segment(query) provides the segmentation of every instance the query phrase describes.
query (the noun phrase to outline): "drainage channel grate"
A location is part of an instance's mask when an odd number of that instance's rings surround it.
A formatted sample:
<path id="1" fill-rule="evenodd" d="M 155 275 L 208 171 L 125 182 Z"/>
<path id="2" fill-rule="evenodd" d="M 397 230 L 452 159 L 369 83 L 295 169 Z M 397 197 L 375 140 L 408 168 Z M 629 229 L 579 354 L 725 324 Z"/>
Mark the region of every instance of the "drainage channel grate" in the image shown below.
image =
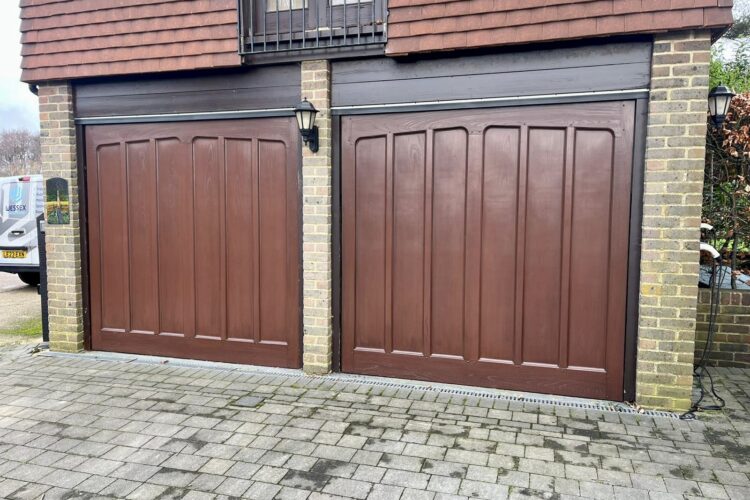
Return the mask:
<path id="1" fill-rule="evenodd" d="M 407 381 L 381 379 L 376 377 L 370 377 L 341 374 L 333 374 L 325 377 L 334 381 L 414 391 L 428 392 L 511 402 L 547 405 L 570 408 L 656 417 L 675 419 L 680 419 L 678 414 L 666 411 L 637 409 L 627 404 L 595 400 L 583 400 L 541 395 L 477 389 L 469 389 L 443 384 L 414 384 Z"/>
<path id="2" fill-rule="evenodd" d="M 302 381 L 312 379 L 324 381 L 382 387 L 412 391 L 425 392 L 512 402 L 554 406 L 578 409 L 674 419 L 679 419 L 679 414 L 666 411 L 636 409 L 624 403 L 561 397 L 488 389 L 470 388 L 438 383 L 415 383 L 411 381 L 370 376 L 335 373 L 323 376 L 313 376 L 304 374 L 301 370 L 243 365 L 213 362 L 116 353 L 94 352 L 70 354 L 46 351 L 42 355 L 55 357 L 84 358 L 104 361 L 132 362 L 146 364 L 168 364 L 167 366 L 236 372 L 249 375 L 283 377 Z M 239 405 L 248 408 L 256 405 Z"/>

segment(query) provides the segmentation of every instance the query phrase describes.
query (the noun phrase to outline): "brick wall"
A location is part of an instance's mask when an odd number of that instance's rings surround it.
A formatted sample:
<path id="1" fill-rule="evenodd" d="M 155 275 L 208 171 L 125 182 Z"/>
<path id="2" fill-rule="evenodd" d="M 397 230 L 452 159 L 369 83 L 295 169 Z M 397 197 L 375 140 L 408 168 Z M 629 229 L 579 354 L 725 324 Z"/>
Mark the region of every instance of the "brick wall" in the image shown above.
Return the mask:
<path id="1" fill-rule="evenodd" d="M 657 35 L 654 44 L 644 190 L 640 297 L 636 399 L 643 406 L 681 410 L 690 406 L 695 333 L 699 251 L 699 229 L 701 213 L 708 85 L 708 70 L 711 40 L 708 30 Z"/>
<path id="2" fill-rule="evenodd" d="M 313 154 L 307 147 L 303 147 L 302 183 L 303 187 L 303 311 L 304 349 L 303 360 L 304 370 L 309 373 L 320 374 L 330 372 L 332 352 L 332 162 L 330 100 L 330 65 L 328 61 L 303 61 L 302 66 L 302 96 L 307 98 L 319 111 L 316 122 L 319 129 L 319 151 Z"/>
<path id="3" fill-rule="evenodd" d="M 750 368 L 750 292 L 744 291 L 722 291 L 720 297 L 720 303 L 716 323 L 714 340 L 712 352 L 708 358 L 710 366 L 739 367 Z M 701 290 L 698 299 L 697 329 L 695 351 L 696 361 L 702 353 L 708 330 L 708 319 L 711 295 L 709 290 Z"/>
<path id="4" fill-rule="evenodd" d="M 61 177 L 70 181 L 70 225 L 47 225 L 46 242 L 48 273 L 50 343 L 52 350 L 74 352 L 83 350 L 83 297 L 82 286 L 76 140 L 74 119 L 73 90 L 69 83 L 56 84 L 44 84 L 39 86 L 39 99 L 42 153 L 42 171 L 44 178 Z"/>

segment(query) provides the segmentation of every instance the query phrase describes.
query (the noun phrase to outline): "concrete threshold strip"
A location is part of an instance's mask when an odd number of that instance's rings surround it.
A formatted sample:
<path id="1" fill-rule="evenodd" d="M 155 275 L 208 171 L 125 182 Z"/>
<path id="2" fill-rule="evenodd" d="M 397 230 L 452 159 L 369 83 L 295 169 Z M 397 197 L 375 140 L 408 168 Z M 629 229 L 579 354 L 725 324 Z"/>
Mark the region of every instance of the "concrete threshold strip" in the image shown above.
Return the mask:
<path id="1" fill-rule="evenodd" d="M 307 375 L 301 370 L 278 368 L 174 358 L 95 351 L 89 351 L 82 353 L 67 353 L 43 351 L 37 355 L 52 357 L 128 363 L 133 363 L 213 370 L 261 376 L 287 377 L 291 379 L 307 380 L 314 379 L 332 382 L 390 388 L 401 390 L 427 392 L 462 397 L 469 397 L 526 404 L 547 405 L 575 409 L 673 419 L 679 419 L 679 413 L 665 411 L 640 409 L 625 403 L 523 392 L 462 386 L 457 385 L 340 373 L 333 373 L 323 376 Z"/>

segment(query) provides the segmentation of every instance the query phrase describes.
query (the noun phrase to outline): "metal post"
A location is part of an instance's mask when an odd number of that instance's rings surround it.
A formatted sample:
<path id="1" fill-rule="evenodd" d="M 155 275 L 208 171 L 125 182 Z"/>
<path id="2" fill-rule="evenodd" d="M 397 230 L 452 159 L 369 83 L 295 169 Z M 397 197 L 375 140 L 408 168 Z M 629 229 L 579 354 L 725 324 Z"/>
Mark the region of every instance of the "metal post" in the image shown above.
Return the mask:
<path id="1" fill-rule="evenodd" d="M 41 295 L 41 305 L 43 336 L 43 342 L 49 343 L 49 325 L 48 302 L 48 287 L 47 270 L 46 247 L 46 224 L 43 213 L 36 218 L 38 241 L 39 263 L 40 283 L 38 287 L 39 294 Z"/>

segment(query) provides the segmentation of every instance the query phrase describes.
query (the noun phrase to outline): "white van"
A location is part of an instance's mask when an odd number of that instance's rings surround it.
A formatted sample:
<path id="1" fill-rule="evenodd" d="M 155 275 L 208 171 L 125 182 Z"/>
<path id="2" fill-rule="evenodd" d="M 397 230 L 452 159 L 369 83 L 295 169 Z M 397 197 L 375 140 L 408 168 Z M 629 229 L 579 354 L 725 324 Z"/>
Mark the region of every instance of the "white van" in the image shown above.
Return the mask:
<path id="1" fill-rule="evenodd" d="M 28 176 L 0 178 L 0 272 L 15 273 L 25 283 L 32 286 L 38 285 L 40 280 L 39 255 L 37 234 L 36 217 L 44 211 L 44 184 L 42 175 L 32 175 Z"/>

